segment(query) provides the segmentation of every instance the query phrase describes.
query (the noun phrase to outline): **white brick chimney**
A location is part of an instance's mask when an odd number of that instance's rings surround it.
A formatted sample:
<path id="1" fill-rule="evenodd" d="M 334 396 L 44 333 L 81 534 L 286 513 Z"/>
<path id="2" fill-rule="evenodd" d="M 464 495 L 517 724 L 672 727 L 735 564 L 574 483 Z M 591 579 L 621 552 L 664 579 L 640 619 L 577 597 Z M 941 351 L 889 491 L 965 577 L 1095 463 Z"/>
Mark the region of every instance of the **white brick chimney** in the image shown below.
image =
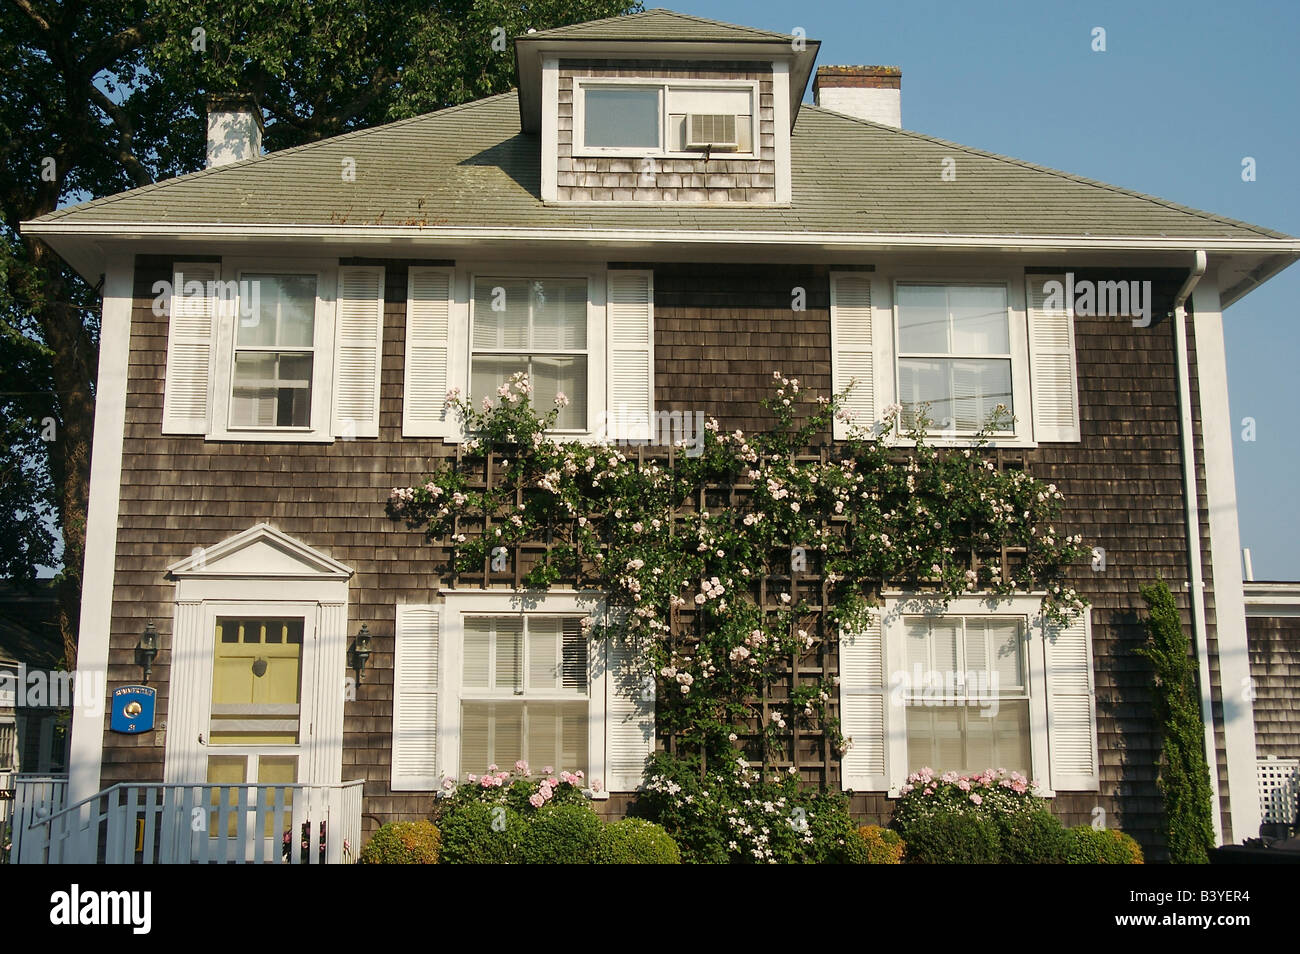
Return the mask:
<path id="1" fill-rule="evenodd" d="M 216 167 L 261 155 L 263 123 L 261 110 L 252 96 L 247 94 L 209 94 L 206 99 L 207 111 L 207 167 Z"/>
<path id="2" fill-rule="evenodd" d="M 887 125 L 897 128 L 901 127 L 901 70 L 892 66 L 823 66 L 818 68 L 813 85 L 815 105 L 847 115 Z"/>

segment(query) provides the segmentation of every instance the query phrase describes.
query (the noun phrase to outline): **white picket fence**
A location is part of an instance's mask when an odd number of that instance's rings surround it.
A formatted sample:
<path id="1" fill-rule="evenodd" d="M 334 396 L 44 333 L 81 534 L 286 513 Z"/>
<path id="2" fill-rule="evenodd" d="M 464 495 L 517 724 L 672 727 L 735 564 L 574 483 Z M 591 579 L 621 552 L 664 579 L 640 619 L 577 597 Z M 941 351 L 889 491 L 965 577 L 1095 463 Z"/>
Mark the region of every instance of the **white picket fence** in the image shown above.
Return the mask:
<path id="1" fill-rule="evenodd" d="M 329 785 L 293 784 L 192 784 L 122 783 L 30 823 L 24 837 L 20 863 L 180 864 L 249 863 L 347 864 L 356 862 L 361 833 L 362 781 Z"/>

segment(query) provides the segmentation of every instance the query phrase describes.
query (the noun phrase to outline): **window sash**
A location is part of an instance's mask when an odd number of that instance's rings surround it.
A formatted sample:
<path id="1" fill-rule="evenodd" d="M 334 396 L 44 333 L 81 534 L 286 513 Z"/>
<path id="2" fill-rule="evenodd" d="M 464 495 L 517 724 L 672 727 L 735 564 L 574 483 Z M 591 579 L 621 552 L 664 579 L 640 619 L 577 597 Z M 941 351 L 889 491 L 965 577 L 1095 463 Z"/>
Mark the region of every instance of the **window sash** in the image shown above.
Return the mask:
<path id="1" fill-rule="evenodd" d="M 294 269 L 278 271 L 244 268 L 238 270 L 235 276 L 241 293 L 245 282 L 267 278 L 311 278 L 314 286 L 312 309 L 310 344 L 302 344 L 278 341 L 282 337 L 281 320 L 284 306 L 278 295 L 275 304 L 275 342 L 268 344 L 240 343 L 243 324 L 243 299 L 236 304 L 231 339 L 229 374 L 226 398 L 226 429 L 231 432 L 265 431 L 284 432 L 310 432 L 314 430 L 317 400 L 318 352 L 324 323 L 321 311 L 323 274 L 315 271 Z M 283 424 L 240 421 L 236 418 L 238 408 L 259 406 L 261 399 L 243 391 L 255 393 L 260 390 L 275 392 L 273 414 L 278 419 L 280 415 L 280 394 L 285 391 L 295 392 L 306 391 L 306 423 Z M 310 363 L 305 385 L 299 377 L 282 380 L 278 377 L 262 381 L 266 386 L 258 388 L 239 378 L 240 357 L 246 355 L 270 355 L 279 358 L 306 357 Z M 276 375 L 280 373 L 277 360 Z M 287 412 L 293 416 L 293 407 Z"/>
<path id="2" fill-rule="evenodd" d="M 972 434 L 983 428 L 992 410 L 984 412 L 983 405 L 990 402 L 1005 405 L 1009 412 L 1015 414 L 1016 368 L 1012 331 L 1012 313 L 1009 287 L 1004 283 L 899 281 L 895 284 L 894 299 L 895 380 L 898 388 L 898 400 L 903 406 L 903 421 L 910 424 L 915 418 L 917 406 L 926 403 L 951 406 L 950 425 L 941 429 L 947 433 Z M 953 340 L 958 330 L 956 312 L 950 296 L 951 289 L 964 289 L 1001 291 L 1001 309 L 1000 336 L 1006 343 L 1006 350 L 992 351 L 953 347 Z M 944 334 L 949 350 L 922 349 L 905 350 L 903 344 L 906 329 L 904 313 L 910 306 L 902 302 L 906 289 L 935 289 L 944 291 Z M 1006 362 L 1007 395 L 959 394 L 957 384 L 959 363 L 964 362 Z M 943 368 L 935 368 L 946 380 L 946 395 L 907 403 L 902 396 L 904 376 L 910 370 L 904 366 L 908 360 L 947 363 L 946 374 Z M 977 422 L 959 421 L 960 402 L 978 402 L 982 408 Z M 993 433 L 1012 435 L 1017 427 L 1009 422 Z M 978 376 L 981 380 L 986 376 L 982 369 Z"/>
<path id="3" fill-rule="evenodd" d="M 536 390 L 538 375 L 534 363 L 550 358 L 581 359 L 581 367 L 574 372 L 582 383 L 582 394 L 565 392 L 571 404 L 560 411 L 559 420 L 567 423 L 552 429 L 555 433 L 584 433 L 588 430 L 592 375 L 591 318 L 591 283 L 586 276 L 509 277 L 508 276 L 473 276 L 470 299 L 469 368 L 470 397 L 476 404 L 485 396 L 497 401 L 496 394 L 474 394 L 475 364 L 484 359 L 512 359 L 522 361 L 529 381 Z M 581 316 L 572 316 L 580 334 L 571 334 L 570 326 L 562 323 L 547 329 L 564 342 L 571 338 L 582 341 L 582 347 L 538 347 L 538 310 L 534 283 L 581 283 L 585 291 Z M 497 328 L 496 343 L 481 346 L 474 344 L 482 328 L 478 322 L 479 306 L 490 301 L 494 286 L 521 285 L 527 288 L 527 318 L 523 331 L 527 347 L 513 347 L 505 345 L 507 330 L 503 325 Z M 552 395 L 543 395 L 534 390 L 534 402 L 542 412 L 549 410 Z"/>
<path id="4" fill-rule="evenodd" d="M 907 772 L 915 772 L 927 766 L 938 772 L 978 773 L 988 769 L 1005 768 L 1033 778 L 1033 723 L 1028 699 L 1012 700 L 1000 700 L 998 714 L 992 717 L 986 716 L 979 705 L 906 705 Z M 986 758 L 975 757 L 982 747 L 986 750 Z M 955 726 L 948 722 L 955 717 Z"/>
<path id="5" fill-rule="evenodd" d="M 468 701 L 541 701 L 570 702 L 590 699 L 589 647 L 579 625 L 575 631 L 566 625 L 581 620 L 581 615 L 528 614 L 521 617 L 496 614 L 465 614 L 461 672 L 459 681 L 461 698 Z M 561 625 L 555 640 L 556 651 L 553 660 L 559 668 L 556 686 L 532 686 L 537 640 L 533 639 L 536 623 L 558 621 Z M 486 685 L 470 685 L 468 675 L 471 662 L 471 632 L 484 623 L 488 623 L 482 661 L 486 677 Z M 566 637 L 581 640 L 582 688 L 563 686 L 565 669 L 572 672 L 574 663 L 565 646 Z M 503 672 L 503 628 L 516 644 L 507 651 L 518 654 L 509 668 L 515 674 L 510 684 L 498 684 Z M 501 623 L 519 623 L 519 629 L 500 627 Z"/>
<path id="6" fill-rule="evenodd" d="M 935 700 L 945 700 L 955 705 L 978 705 L 980 701 L 999 700 L 1028 700 L 1030 692 L 1025 633 L 1027 621 L 1021 616 L 965 614 L 938 617 L 904 616 L 901 632 L 905 647 L 907 686 L 903 694 L 904 703 L 924 701 L 934 704 Z M 970 623 L 974 621 L 986 626 L 990 622 L 1010 622 L 1015 624 L 1015 634 L 1019 683 L 1004 687 L 1000 671 L 997 692 L 980 693 L 978 685 L 971 692 L 966 676 L 982 671 L 971 667 Z M 914 684 L 915 664 L 921 661 L 915 657 L 912 625 L 926 625 L 924 675 L 939 674 L 944 677 L 941 694 Z M 938 658 L 939 646 L 935 636 L 936 626 L 955 623 L 952 667 L 945 668 L 945 661 Z M 995 658 L 989 654 L 996 649 L 985 633 L 983 670 L 987 675 L 986 687 L 991 683 L 992 674 L 998 671 Z M 950 682 L 945 675 L 950 673 L 954 676 Z M 951 684 L 955 692 L 946 691 Z"/>

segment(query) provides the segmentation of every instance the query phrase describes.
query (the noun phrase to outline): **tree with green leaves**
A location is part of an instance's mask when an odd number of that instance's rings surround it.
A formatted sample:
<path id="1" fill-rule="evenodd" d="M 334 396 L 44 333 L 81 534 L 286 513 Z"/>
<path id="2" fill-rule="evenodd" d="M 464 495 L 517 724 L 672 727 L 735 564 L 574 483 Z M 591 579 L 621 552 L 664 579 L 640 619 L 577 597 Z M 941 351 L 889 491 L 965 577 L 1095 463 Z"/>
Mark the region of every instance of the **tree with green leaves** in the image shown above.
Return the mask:
<path id="1" fill-rule="evenodd" d="M 1167 584 L 1161 581 L 1140 588 L 1149 608 L 1147 645 L 1135 651 L 1153 664 L 1155 681 L 1154 716 L 1164 732 L 1158 784 L 1164 798 L 1170 860 L 1175 863 L 1208 863 L 1208 852 L 1214 845 L 1211 784 L 1204 745 L 1204 729 L 1200 712 L 1193 659 L 1189 656 L 1189 642 L 1183 630 L 1180 614 Z"/>
<path id="2" fill-rule="evenodd" d="M 80 4 L 69 0 L 0 0 L 0 213 L 0 427 L 7 441 L 0 449 L 0 504 L 7 527 L 0 535 L 0 573 L 25 581 L 56 561 L 60 541 L 59 612 L 67 664 L 75 664 L 99 342 L 97 290 L 65 266 L 49 248 L 20 234 L 19 224 L 67 204 L 141 186 L 202 167 L 206 142 L 205 95 L 241 92 L 255 95 L 266 118 L 265 148 L 276 150 L 502 92 L 515 84 L 513 46 L 507 39 L 523 33 L 642 9 L 621 0 L 389 0 L 275 0 L 257 5 L 197 0 L 121 0 Z"/>

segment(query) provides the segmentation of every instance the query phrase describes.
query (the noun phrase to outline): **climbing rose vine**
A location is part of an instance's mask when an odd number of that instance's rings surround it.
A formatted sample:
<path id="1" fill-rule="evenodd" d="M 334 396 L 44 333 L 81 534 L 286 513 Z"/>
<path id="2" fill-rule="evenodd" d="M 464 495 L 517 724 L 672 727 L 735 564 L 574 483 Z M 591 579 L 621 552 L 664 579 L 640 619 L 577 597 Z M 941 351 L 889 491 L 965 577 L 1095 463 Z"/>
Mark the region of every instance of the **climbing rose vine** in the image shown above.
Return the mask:
<path id="1" fill-rule="evenodd" d="M 697 751 L 734 761 L 740 738 L 758 735 L 776 752 L 797 725 L 825 732 L 842 753 L 849 744 L 828 712 L 838 690 L 832 679 L 802 685 L 763 708 L 757 702 L 798 656 L 815 660 L 820 642 L 862 623 L 884 587 L 925 592 L 940 601 L 960 595 L 1042 591 L 1048 618 L 1061 621 L 1083 605 L 1077 594 L 1062 584 L 1064 569 L 1087 553 L 1080 537 L 1057 529 L 1063 497 L 1056 487 L 1018 470 L 1000 470 L 983 454 L 983 435 L 964 448 L 936 448 L 927 442 L 925 413 L 903 430 L 897 405 L 868 428 L 853 425 L 853 439 L 826 446 L 833 419 L 849 420 L 841 396 L 810 398 L 798 381 L 774 372 L 774 395 L 762 401 L 774 421 L 767 433 L 724 432 L 714 420 L 706 422 L 699 452 L 639 462 L 614 446 L 557 441 L 549 432 L 568 398 L 560 392 L 543 412 L 534 405 L 532 382 L 518 373 L 476 408 L 453 390 L 447 406 L 459 415 L 468 436 L 462 460 L 443 463 L 418 486 L 393 488 L 388 504 L 391 516 L 426 529 L 430 540 L 450 547 L 451 572 L 480 573 L 490 560 L 519 560 L 518 544 L 546 540 L 550 549 L 522 575 L 526 588 L 544 590 L 555 584 L 602 591 L 608 611 L 601 622 L 589 622 L 599 637 L 631 640 L 655 685 L 657 725 Z M 1004 579 L 999 558 L 1003 545 L 1020 554 Z M 807 585 L 816 579 L 827 582 L 828 605 L 819 612 L 820 588 Z"/>

